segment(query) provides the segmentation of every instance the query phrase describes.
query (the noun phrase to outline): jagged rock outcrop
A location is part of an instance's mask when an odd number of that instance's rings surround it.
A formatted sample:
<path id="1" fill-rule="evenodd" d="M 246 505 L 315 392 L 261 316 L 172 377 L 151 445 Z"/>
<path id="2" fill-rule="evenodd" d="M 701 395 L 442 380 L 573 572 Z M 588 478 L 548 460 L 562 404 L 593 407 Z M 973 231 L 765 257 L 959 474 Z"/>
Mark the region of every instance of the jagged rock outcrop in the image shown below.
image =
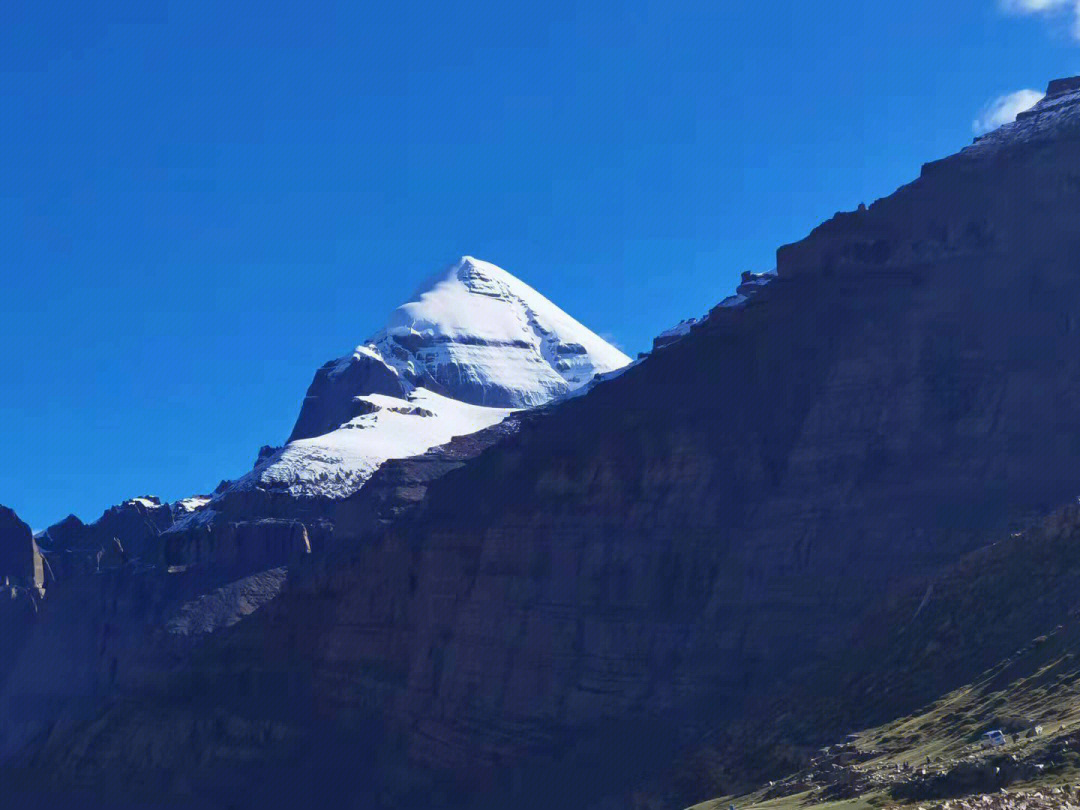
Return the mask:
<path id="1" fill-rule="evenodd" d="M 7 507 L 0 505 L 0 585 L 16 588 L 43 588 L 46 582 L 45 567 L 42 556 L 29 526 L 20 519 L 14 511 Z"/>
<path id="2" fill-rule="evenodd" d="M 691 318 L 682 321 L 677 325 L 666 330 L 654 338 L 653 345 L 653 351 L 663 348 L 676 342 L 686 336 L 699 321 L 695 318 Z"/>
<path id="3" fill-rule="evenodd" d="M 72 514 L 57 523 L 51 526 L 38 537 L 39 545 L 48 552 L 57 551 L 64 551 L 70 548 L 77 547 L 81 544 L 87 531 L 86 525 L 76 516 Z"/>
<path id="4" fill-rule="evenodd" d="M 9 508 L 0 506 L 0 577 L 21 582 L 32 577 L 34 568 L 33 556 L 33 537 L 29 526 L 19 519 L 15 512 Z"/>
<path id="5" fill-rule="evenodd" d="M 10 508 L 0 505 L 0 690 L 4 685 L 21 654 L 36 622 L 40 599 L 46 585 L 51 585 L 51 574 L 28 525 Z"/>
<path id="6" fill-rule="evenodd" d="M 48 528 L 39 538 L 47 560 L 58 578 L 64 579 L 87 574 L 97 569 L 99 554 L 103 554 L 112 563 L 119 559 L 118 547 L 123 550 L 123 560 L 153 560 L 158 553 L 158 536 L 173 525 L 176 519 L 189 513 L 196 499 L 171 504 L 162 502 L 156 496 L 139 496 L 110 507 L 94 523 L 86 524 L 73 515 Z"/>
<path id="7" fill-rule="evenodd" d="M 89 545 L 105 545 L 115 538 L 132 556 L 141 556 L 153 550 L 155 538 L 173 524 L 175 518 L 172 505 L 161 501 L 155 496 L 140 496 L 126 501 L 107 510 L 92 526 L 92 538 Z"/>
<path id="8" fill-rule="evenodd" d="M 741 274 L 740 283 L 736 288 L 736 292 L 719 303 L 713 311 L 713 313 L 726 309 L 741 309 L 752 299 L 770 282 L 776 278 L 776 272 L 756 273 L 746 271 Z M 706 319 L 690 318 L 663 332 L 653 340 L 653 351 L 664 348 L 678 342 L 687 335 L 704 324 Z"/>
<path id="9" fill-rule="evenodd" d="M 395 369 L 373 354 L 358 353 L 349 364 L 343 366 L 339 360 L 330 361 L 318 370 L 309 388 L 289 441 L 310 438 L 331 432 L 355 417 L 365 412 L 365 401 L 355 399 L 357 394 L 379 394 L 399 398 L 407 396 L 409 384 Z"/>

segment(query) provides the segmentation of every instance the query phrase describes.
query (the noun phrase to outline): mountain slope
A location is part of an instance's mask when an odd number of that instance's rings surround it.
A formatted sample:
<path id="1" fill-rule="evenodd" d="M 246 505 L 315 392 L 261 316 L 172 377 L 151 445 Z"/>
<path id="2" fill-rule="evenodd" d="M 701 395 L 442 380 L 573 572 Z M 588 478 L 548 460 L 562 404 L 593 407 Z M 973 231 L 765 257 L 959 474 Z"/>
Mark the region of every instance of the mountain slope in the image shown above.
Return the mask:
<path id="1" fill-rule="evenodd" d="M 797 663 L 844 651 L 865 613 L 890 593 L 960 558 L 1025 517 L 1071 498 L 1080 484 L 1080 281 L 1075 264 L 1080 226 L 1080 126 L 1060 115 L 1040 139 L 1018 138 L 990 154 L 976 148 L 927 166 L 921 178 L 867 209 L 837 215 L 801 242 L 779 249 L 777 275 L 750 297 L 718 308 L 687 334 L 618 377 L 528 423 L 513 437 L 432 485 L 421 509 L 377 544 L 294 588 L 279 608 L 282 622 L 299 632 L 312 605 L 334 596 L 312 653 L 313 690 L 330 717 L 377 701 L 380 715 L 407 736 L 413 761 L 472 775 L 530 753 L 555 751 L 604 723 L 660 716 L 680 733 L 696 722 L 694 708 L 707 701 L 720 714 Z"/>
<path id="2" fill-rule="evenodd" d="M 414 769 L 410 789 L 449 772 L 462 806 L 534 808 L 599 806 L 684 744 L 740 715 L 748 696 L 779 688 L 794 668 L 841 659 L 891 600 L 1051 507 L 1074 498 L 1080 486 L 1080 303 L 1080 125 L 1078 93 L 1053 88 L 1037 128 L 1018 126 L 925 169 L 919 179 L 868 208 L 836 215 L 799 243 L 779 249 L 776 277 L 716 309 L 675 341 L 584 395 L 523 417 L 520 429 L 431 483 L 423 500 L 381 535 L 298 563 L 279 599 L 251 618 L 217 634 L 170 688 L 111 706 L 101 723 L 55 735 L 36 760 L 46 773 L 147 774 L 196 760 L 210 782 L 238 758 L 272 767 L 269 745 L 258 731 L 199 747 L 173 744 L 184 721 L 176 705 L 195 692 L 223 714 L 244 712 L 240 730 L 280 721 L 313 742 L 344 729 L 363 741 L 385 731 Z M 327 781 L 316 756 L 290 774 L 292 789 L 330 804 L 356 785 L 351 771 Z M 785 692 L 764 724 L 801 711 Z M 110 735 L 87 756 L 88 742 L 104 726 Z M 930 601 L 926 621 L 940 615 Z"/>

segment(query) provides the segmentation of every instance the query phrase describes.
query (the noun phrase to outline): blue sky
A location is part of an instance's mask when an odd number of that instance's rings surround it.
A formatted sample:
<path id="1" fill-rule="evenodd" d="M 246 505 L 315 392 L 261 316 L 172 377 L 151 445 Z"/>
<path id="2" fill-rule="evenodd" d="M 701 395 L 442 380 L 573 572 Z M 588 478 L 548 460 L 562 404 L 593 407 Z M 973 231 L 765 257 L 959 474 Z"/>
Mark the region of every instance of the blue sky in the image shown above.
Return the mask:
<path id="1" fill-rule="evenodd" d="M 38 529 L 70 512 L 92 520 L 109 504 L 145 492 L 173 500 L 249 470 L 259 446 L 285 439 L 315 368 L 368 336 L 424 276 L 465 253 L 505 266 L 630 353 L 647 348 L 653 334 L 685 317 L 700 314 L 729 293 L 741 270 L 770 270 L 777 245 L 797 239 L 830 214 L 882 196 L 916 176 L 920 165 L 969 143 L 974 122 L 1011 108 L 994 100 L 1080 71 L 1075 0 L 942 0 L 570 3 L 444 2 L 306 3 L 7 2 L 0 14 L 0 496 Z"/>

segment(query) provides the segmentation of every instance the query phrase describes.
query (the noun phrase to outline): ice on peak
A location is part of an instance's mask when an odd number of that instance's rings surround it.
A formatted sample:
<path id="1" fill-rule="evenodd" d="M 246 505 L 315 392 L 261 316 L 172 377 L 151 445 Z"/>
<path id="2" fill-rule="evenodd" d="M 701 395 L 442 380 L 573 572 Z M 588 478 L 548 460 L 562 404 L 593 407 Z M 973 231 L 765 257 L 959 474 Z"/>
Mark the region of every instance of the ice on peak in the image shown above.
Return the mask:
<path id="1" fill-rule="evenodd" d="M 465 256 L 424 281 L 410 301 L 392 311 L 384 328 L 333 365 L 333 374 L 339 374 L 366 355 L 396 370 L 410 386 L 422 385 L 468 403 L 498 407 L 528 407 L 539 405 L 592 379 L 597 374 L 620 368 L 631 361 L 628 357 L 564 312 L 544 296 L 497 265 Z"/>
<path id="2" fill-rule="evenodd" d="M 446 443 L 456 436 L 469 434 L 496 424 L 510 414 L 511 410 L 470 405 L 418 387 L 407 399 L 376 394 L 361 397 L 369 406 L 364 412 L 327 434 L 291 442 L 238 482 L 236 489 L 255 487 L 288 493 L 295 497 L 345 497 L 357 491 L 386 460 L 420 455 L 432 447 Z"/>
<path id="3" fill-rule="evenodd" d="M 329 372 L 330 376 L 336 376 L 342 373 L 353 363 L 366 357 L 386 366 L 394 374 L 399 374 L 398 370 L 387 363 L 374 345 L 368 343 L 357 346 L 350 355 L 346 355 L 332 362 Z"/>
<path id="4" fill-rule="evenodd" d="M 463 256 L 454 266 L 459 279 L 468 286 L 478 292 L 482 292 L 491 285 L 498 282 L 509 283 L 520 282 L 510 274 L 493 264 L 479 260 L 471 256 Z"/>
<path id="5" fill-rule="evenodd" d="M 522 283 L 509 273 L 495 265 L 466 255 L 442 269 L 428 276 L 424 280 L 415 290 L 408 303 L 416 303 L 444 284 L 458 282 L 468 291 L 474 294 L 500 294 L 499 283 L 506 287 Z"/>

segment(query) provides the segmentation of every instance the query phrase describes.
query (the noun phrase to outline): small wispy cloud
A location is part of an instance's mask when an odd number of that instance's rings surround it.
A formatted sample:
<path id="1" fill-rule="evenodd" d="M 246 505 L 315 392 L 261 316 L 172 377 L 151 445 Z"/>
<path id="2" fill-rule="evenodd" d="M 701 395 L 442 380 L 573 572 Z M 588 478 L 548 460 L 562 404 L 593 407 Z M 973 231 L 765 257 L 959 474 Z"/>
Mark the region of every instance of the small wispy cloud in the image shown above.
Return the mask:
<path id="1" fill-rule="evenodd" d="M 1053 10 L 1069 6 L 1075 4 L 1075 0 L 1002 0 L 1003 7 L 1007 10 L 1022 13 L 1033 13 Z"/>
<path id="2" fill-rule="evenodd" d="M 985 106 L 973 122 L 972 126 L 974 133 L 980 135 L 989 132 L 1015 120 L 1018 114 L 1030 108 L 1043 99 L 1045 94 L 1034 89 L 1024 89 L 1016 92 L 1001 96 Z M 1027 0 L 1027 2 L 1051 2 L 1051 0 Z"/>
<path id="3" fill-rule="evenodd" d="M 599 336 L 605 341 L 616 348 L 620 351 L 627 353 L 626 349 L 621 342 L 617 339 L 613 333 L 607 332 L 601 332 Z"/>
<path id="4" fill-rule="evenodd" d="M 1080 0 L 999 0 L 999 4 L 1004 11 L 1015 14 L 1053 16 L 1069 19 L 1073 37 L 1080 40 Z"/>

